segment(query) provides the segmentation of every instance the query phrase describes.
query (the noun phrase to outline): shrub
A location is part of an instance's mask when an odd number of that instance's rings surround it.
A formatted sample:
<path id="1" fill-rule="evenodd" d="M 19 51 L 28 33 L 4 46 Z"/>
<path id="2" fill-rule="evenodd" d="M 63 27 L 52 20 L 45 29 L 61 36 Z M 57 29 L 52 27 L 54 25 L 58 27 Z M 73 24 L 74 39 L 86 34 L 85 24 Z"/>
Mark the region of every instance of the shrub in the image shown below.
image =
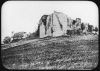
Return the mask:
<path id="1" fill-rule="evenodd" d="M 96 26 L 94 29 L 95 32 L 98 32 L 99 30 Z"/>
<path id="2" fill-rule="evenodd" d="M 8 36 L 6 36 L 3 41 L 4 44 L 7 44 L 11 42 L 11 38 Z"/>
<path id="3" fill-rule="evenodd" d="M 13 38 L 13 41 L 16 42 L 20 40 L 25 36 L 23 35 L 27 32 L 17 32 L 19 33 L 15 33 L 12 38 Z"/>
<path id="4" fill-rule="evenodd" d="M 83 22 L 81 25 L 81 30 L 83 31 L 85 28 L 85 26 Z"/>
<path id="5" fill-rule="evenodd" d="M 88 23 L 88 32 L 92 32 L 93 30 L 93 25 L 89 25 Z"/>

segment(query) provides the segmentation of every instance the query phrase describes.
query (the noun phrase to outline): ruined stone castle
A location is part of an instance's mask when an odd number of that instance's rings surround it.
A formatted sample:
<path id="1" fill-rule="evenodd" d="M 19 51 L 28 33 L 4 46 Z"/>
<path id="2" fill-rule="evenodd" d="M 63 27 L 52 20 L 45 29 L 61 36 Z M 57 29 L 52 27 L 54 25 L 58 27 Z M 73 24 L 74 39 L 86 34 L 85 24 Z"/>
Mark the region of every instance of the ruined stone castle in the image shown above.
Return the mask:
<path id="1" fill-rule="evenodd" d="M 80 24 L 81 26 L 81 19 L 80 18 L 76 18 L 76 20 L 74 20 L 67 16 L 66 14 L 59 12 L 53 11 L 55 12 L 49 15 L 43 15 L 39 21 L 38 29 L 39 33 L 39 37 L 41 38 L 49 36 L 55 37 L 58 36 L 67 35 L 67 30 L 81 29 L 79 28 L 81 28 Z M 86 29 L 83 31 L 85 32 L 88 30 Z"/>

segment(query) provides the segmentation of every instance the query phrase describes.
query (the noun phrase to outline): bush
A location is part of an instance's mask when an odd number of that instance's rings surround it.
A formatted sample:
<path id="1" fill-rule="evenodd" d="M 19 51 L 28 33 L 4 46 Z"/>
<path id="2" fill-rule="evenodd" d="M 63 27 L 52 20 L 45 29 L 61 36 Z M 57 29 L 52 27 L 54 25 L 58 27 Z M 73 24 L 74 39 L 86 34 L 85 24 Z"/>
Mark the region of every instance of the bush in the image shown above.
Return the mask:
<path id="1" fill-rule="evenodd" d="M 93 25 L 89 25 L 88 23 L 88 32 L 92 32 L 93 30 Z"/>
<path id="2" fill-rule="evenodd" d="M 67 34 L 71 36 L 72 35 L 74 34 L 74 30 L 67 30 Z"/>
<path id="3" fill-rule="evenodd" d="M 15 33 L 12 38 L 13 38 L 12 42 L 16 42 L 20 40 L 25 36 L 23 35 L 27 32 L 17 32 L 19 33 Z"/>
<path id="4" fill-rule="evenodd" d="M 79 35 L 83 32 L 81 31 L 83 30 L 79 29 L 77 31 L 76 29 L 76 34 Z"/>
<path id="5" fill-rule="evenodd" d="M 3 41 L 4 44 L 7 44 L 11 42 L 11 38 L 8 36 L 6 36 Z"/>
<path id="6" fill-rule="evenodd" d="M 96 26 L 94 29 L 95 32 L 98 32 L 99 30 Z"/>
<path id="7" fill-rule="evenodd" d="M 83 31 L 85 28 L 85 26 L 83 22 L 81 25 L 81 30 Z"/>

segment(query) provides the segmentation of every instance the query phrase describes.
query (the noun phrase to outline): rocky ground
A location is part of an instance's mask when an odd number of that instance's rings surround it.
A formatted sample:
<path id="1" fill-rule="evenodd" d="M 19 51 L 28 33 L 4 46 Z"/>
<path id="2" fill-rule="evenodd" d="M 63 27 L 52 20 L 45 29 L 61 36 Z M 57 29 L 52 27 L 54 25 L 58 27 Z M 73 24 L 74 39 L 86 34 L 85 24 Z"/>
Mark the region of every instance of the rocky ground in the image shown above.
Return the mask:
<path id="1" fill-rule="evenodd" d="M 3 46 L 2 47 L 1 52 L 2 58 L 2 62 L 4 67 L 8 69 L 60 69 L 83 70 L 90 70 L 96 68 L 96 67 L 98 64 L 98 36 L 96 35 L 89 35 L 85 36 L 80 36 L 64 37 L 48 38 L 38 39 L 26 41 L 25 40 L 22 44 L 20 40 L 17 45 L 13 45 L 16 43 L 12 43 L 13 46 L 11 46 L 11 44 L 10 43 L 8 48 L 7 46 L 9 45 Z"/>

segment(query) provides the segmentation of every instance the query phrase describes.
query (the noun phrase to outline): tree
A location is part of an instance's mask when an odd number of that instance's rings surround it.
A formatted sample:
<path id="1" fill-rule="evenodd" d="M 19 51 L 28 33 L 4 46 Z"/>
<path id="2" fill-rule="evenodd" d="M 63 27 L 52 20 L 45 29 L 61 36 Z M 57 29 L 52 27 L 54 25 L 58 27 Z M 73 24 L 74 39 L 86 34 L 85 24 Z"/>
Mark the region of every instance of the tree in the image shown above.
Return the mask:
<path id="1" fill-rule="evenodd" d="M 72 23 L 72 25 L 75 25 L 76 21 L 77 20 L 73 20 Z"/>
<path id="2" fill-rule="evenodd" d="M 76 30 L 76 34 L 79 35 L 81 35 L 82 31 L 80 27 L 79 29 Z"/>
<path id="3" fill-rule="evenodd" d="M 96 27 L 94 29 L 95 32 L 98 32 L 99 29 Z"/>
<path id="4" fill-rule="evenodd" d="M 85 28 L 85 24 L 83 22 L 81 25 L 81 30 L 83 31 Z"/>
<path id="5" fill-rule="evenodd" d="M 4 44 L 7 44 L 11 42 L 11 38 L 8 36 L 6 36 L 3 41 Z"/>
<path id="6" fill-rule="evenodd" d="M 98 34 L 99 29 L 97 28 L 99 27 L 95 27 L 93 30 L 95 34 Z"/>
<path id="7" fill-rule="evenodd" d="M 20 40 L 25 36 L 23 35 L 27 32 L 17 32 L 19 33 L 15 33 L 12 37 L 14 42 L 16 42 Z"/>
<path id="8" fill-rule="evenodd" d="M 89 25 L 88 23 L 88 32 L 92 32 L 93 30 L 93 25 Z"/>

